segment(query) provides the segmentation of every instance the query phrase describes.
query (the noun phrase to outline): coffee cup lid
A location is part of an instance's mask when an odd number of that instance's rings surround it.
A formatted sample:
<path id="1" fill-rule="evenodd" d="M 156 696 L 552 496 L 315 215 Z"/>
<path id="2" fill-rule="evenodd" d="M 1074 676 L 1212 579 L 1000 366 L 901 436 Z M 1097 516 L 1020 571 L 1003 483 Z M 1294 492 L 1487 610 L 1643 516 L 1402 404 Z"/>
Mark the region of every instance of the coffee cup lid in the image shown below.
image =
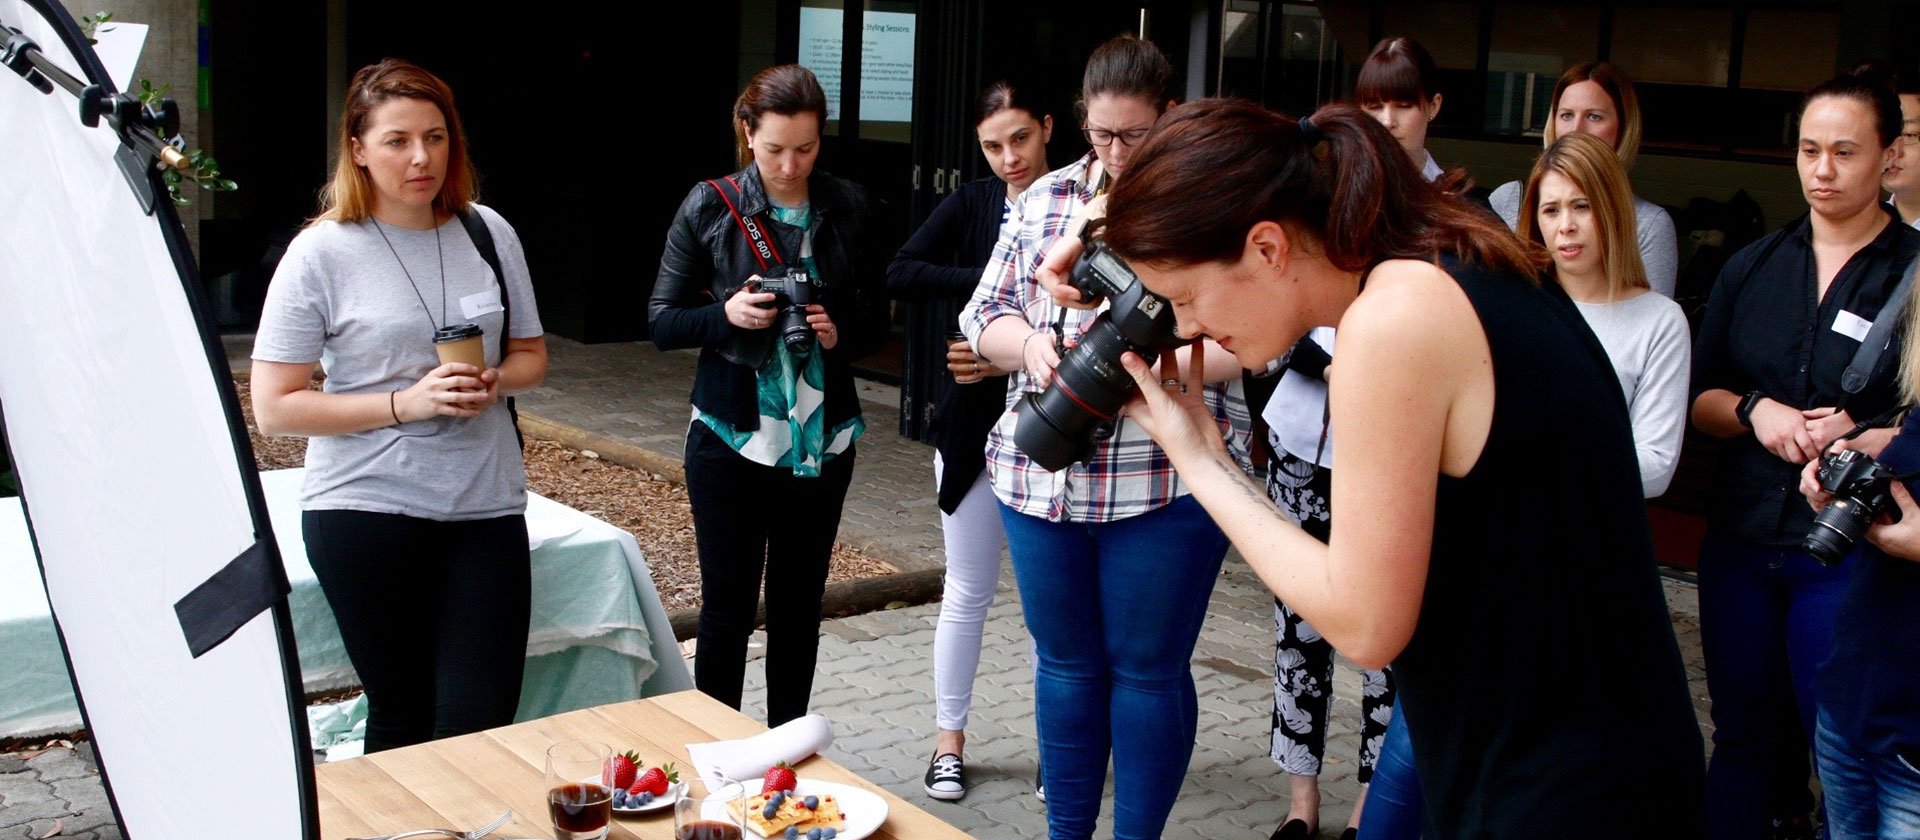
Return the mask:
<path id="1" fill-rule="evenodd" d="M 483 330 L 479 325 L 471 323 L 451 324 L 437 329 L 434 334 L 434 343 L 441 343 L 461 340 L 483 334 Z"/>

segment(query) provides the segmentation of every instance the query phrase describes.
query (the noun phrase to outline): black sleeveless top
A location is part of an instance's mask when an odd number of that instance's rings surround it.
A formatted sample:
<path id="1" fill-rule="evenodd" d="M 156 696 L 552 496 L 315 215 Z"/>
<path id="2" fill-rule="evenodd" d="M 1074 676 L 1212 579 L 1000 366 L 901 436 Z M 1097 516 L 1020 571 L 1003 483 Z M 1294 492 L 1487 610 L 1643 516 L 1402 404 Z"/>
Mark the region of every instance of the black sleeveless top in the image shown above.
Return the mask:
<path id="1" fill-rule="evenodd" d="M 1475 467 L 1463 478 L 1440 477 L 1430 566 L 1416 631 L 1394 666 L 1426 802 L 1425 836 L 1451 838 L 1697 837 L 1703 833 L 1703 747 L 1656 567 L 1625 399 L 1605 351 L 1561 289 L 1448 262 L 1444 266 L 1460 284 L 1476 310 L 1490 346 L 1496 392 L 1490 434 Z"/>

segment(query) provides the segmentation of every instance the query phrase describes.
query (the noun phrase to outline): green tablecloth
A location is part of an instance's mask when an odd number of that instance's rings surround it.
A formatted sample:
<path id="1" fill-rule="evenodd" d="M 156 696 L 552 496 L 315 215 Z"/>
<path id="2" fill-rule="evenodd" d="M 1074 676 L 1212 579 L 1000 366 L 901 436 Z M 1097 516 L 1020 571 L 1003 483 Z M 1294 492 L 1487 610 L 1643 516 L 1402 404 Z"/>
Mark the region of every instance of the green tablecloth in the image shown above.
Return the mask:
<path id="1" fill-rule="evenodd" d="M 527 514 L 533 551 L 533 597 L 528 654 L 519 718 L 524 720 L 580 708 L 693 688 L 649 571 L 633 538 L 626 532 L 546 498 L 530 493 Z M 0 737 L 26 737 L 80 729 L 81 723 L 18 500 L 0 499 Z M 303 469 L 262 472 L 261 480 L 292 588 L 290 599 L 305 689 L 311 693 L 357 685 L 334 620 L 305 556 L 300 536 L 298 497 Z M 180 632 L 176 626 L 155 631 Z"/>

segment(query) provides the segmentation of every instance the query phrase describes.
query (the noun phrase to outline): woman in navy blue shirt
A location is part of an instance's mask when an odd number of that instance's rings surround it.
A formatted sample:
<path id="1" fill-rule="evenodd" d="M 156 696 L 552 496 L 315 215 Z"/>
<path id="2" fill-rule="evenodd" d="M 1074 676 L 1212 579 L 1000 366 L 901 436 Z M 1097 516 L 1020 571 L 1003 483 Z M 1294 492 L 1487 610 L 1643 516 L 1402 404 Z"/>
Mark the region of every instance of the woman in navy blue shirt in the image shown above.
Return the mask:
<path id="1" fill-rule="evenodd" d="M 1916 481 L 1891 485 L 1900 522 L 1888 523 L 1886 515 L 1866 532 L 1865 541 L 1852 560 L 1853 572 L 1840 605 L 1832 656 L 1822 665 L 1817 680 L 1816 761 L 1824 795 L 1831 838 L 1920 838 L 1920 623 L 1914 612 L 1920 601 L 1920 505 L 1915 504 Z M 1910 412 L 1899 432 L 1877 455 L 1879 462 L 1906 477 L 1920 472 L 1920 412 Z M 1906 404 L 1920 402 L 1920 343 L 1908 342 L 1900 378 Z M 1802 473 L 1801 489 L 1817 510 L 1828 501 L 1814 477 L 1816 463 L 1809 463 Z M 1837 448 L 1852 446 L 1874 455 L 1872 443 L 1842 442 Z M 1909 304 L 1906 329 L 1911 335 L 1917 315 Z"/>

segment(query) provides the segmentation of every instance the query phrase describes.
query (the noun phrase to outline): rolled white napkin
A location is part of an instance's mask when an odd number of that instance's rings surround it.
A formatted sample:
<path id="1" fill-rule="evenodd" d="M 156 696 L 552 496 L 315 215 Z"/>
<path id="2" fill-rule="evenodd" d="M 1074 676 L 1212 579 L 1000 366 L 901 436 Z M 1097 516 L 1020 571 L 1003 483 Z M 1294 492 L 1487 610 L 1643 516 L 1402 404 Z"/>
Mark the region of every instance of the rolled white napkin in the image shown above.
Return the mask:
<path id="1" fill-rule="evenodd" d="M 771 768 L 781 763 L 795 764 L 829 747 L 834 739 L 831 724 L 823 715 L 810 714 L 748 738 L 686 745 L 696 771 L 703 782 L 717 777 L 746 783 L 750 790 L 758 791 L 755 783 Z"/>

